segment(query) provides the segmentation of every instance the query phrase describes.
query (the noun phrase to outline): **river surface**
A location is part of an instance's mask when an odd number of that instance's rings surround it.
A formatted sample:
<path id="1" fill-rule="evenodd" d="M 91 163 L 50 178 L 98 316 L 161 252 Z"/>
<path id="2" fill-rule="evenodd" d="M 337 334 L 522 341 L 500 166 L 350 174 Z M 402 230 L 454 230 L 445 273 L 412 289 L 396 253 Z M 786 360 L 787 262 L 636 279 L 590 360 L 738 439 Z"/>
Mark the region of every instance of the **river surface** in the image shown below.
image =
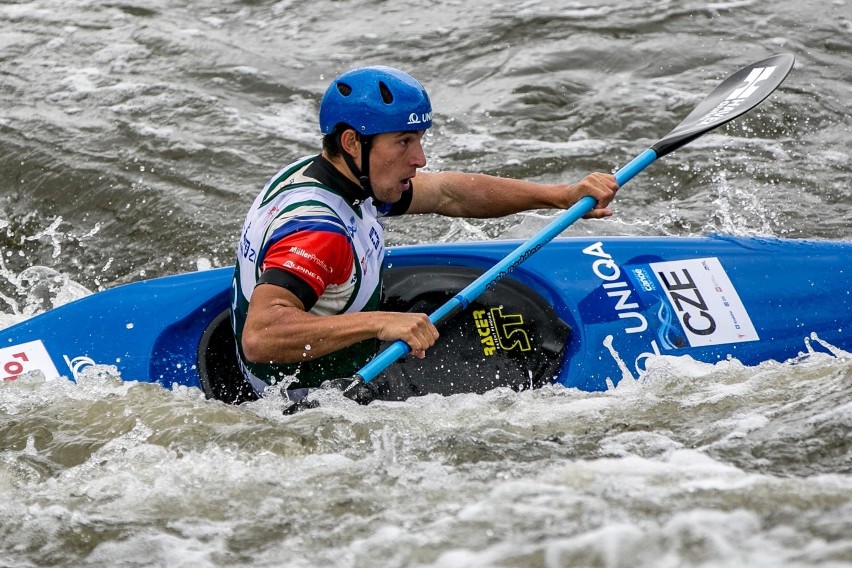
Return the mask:
<path id="1" fill-rule="evenodd" d="M 21 321 L 53 305 L 142 278 L 230 265 L 243 214 L 267 178 L 283 165 L 318 150 L 317 103 L 330 78 L 356 65 L 387 64 L 406 69 L 428 86 L 435 109 L 435 126 L 427 136 L 428 168 L 469 170 L 550 182 L 620 167 L 673 128 L 719 81 L 748 63 L 783 51 L 798 60 L 786 83 L 755 111 L 660 160 L 619 192 L 611 220 L 577 222 L 566 235 L 701 235 L 709 233 L 852 240 L 852 4 L 847 0 L 722 1 L 664 0 L 519 1 L 437 0 L 192 1 L 5 0 L 0 12 L 0 327 Z M 360 407 L 329 392 L 320 408 L 289 417 L 273 399 L 233 407 L 207 400 L 195 389 L 168 390 L 95 372 L 77 383 L 26 378 L 0 385 L 0 566 L 185 567 L 227 566 L 346 567 L 852 567 L 852 355 L 840 353 L 747 368 L 733 361 L 710 365 L 679 358 L 657 359 L 642 380 L 593 394 L 556 386 L 521 394 L 499 390 L 480 395 L 432 396 Z M 388 222 L 389 245 L 529 237 L 555 213 L 533 212 L 499 220 L 452 220 L 414 216 Z"/>

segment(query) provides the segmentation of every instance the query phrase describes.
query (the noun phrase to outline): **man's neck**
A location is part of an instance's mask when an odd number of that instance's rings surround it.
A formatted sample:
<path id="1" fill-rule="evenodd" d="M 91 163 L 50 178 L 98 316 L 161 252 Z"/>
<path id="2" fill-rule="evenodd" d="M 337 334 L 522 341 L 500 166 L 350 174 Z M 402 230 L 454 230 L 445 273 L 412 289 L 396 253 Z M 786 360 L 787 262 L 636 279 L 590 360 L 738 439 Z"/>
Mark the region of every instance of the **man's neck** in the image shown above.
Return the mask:
<path id="1" fill-rule="evenodd" d="M 339 155 L 331 156 L 324 150 L 320 155 L 327 161 L 345 177 L 357 185 L 360 185 L 359 181 L 354 175 L 346 164 L 343 158 Z"/>
<path id="2" fill-rule="evenodd" d="M 346 174 L 348 169 L 342 159 L 338 159 L 338 164 L 328 158 L 326 154 L 322 153 L 316 161 L 310 166 L 306 172 L 309 176 L 332 188 L 343 197 L 351 204 L 361 203 L 368 199 L 369 195 L 353 178 L 353 176 Z"/>

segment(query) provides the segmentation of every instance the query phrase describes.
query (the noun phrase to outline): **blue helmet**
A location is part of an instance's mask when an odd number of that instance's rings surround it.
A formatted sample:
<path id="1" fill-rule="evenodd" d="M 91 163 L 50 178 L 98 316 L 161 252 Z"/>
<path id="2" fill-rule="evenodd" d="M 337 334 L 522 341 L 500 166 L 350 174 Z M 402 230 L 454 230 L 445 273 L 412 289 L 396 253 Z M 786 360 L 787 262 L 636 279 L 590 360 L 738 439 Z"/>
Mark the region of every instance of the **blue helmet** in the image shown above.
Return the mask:
<path id="1" fill-rule="evenodd" d="M 350 125 L 359 134 L 370 136 L 381 133 L 428 129 L 432 124 L 432 107 L 426 90 L 417 80 L 402 71 L 387 66 L 373 66 L 355 69 L 345 73 L 334 79 L 326 91 L 321 102 L 319 116 L 320 127 L 323 134 L 329 134 L 340 124 Z"/>

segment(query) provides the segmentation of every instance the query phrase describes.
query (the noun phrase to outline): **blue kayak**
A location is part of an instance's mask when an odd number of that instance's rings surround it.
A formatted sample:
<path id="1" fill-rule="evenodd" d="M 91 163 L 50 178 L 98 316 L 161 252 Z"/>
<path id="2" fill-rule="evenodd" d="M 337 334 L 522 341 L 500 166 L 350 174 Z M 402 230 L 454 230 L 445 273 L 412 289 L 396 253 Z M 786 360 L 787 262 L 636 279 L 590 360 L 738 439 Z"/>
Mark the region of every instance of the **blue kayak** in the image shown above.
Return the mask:
<path id="1" fill-rule="evenodd" d="M 381 398 L 395 400 L 430 393 L 484 392 L 496 387 L 533 388 L 553 382 L 585 390 L 604 390 L 626 378 L 640 378 L 650 357 L 658 355 L 685 356 L 710 363 L 733 358 L 749 366 L 768 360 L 787 361 L 811 350 L 852 350 L 852 242 L 710 236 L 706 237 L 633 237 L 559 238 L 548 244 L 440 328 L 441 338 L 425 359 L 403 358 L 375 380 Z M 62 376 L 74 380 L 90 366 L 114 366 L 123 380 L 202 388 L 207 396 L 234 403 L 252 399 L 238 371 L 228 312 L 231 299 L 232 267 L 145 280 L 96 293 L 54 309 L 0 331 L 0 363 L 3 382 L 37 370 L 49 378 Z M 385 262 L 385 309 L 431 312 L 517 247 L 516 241 L 390 247 Z"/>

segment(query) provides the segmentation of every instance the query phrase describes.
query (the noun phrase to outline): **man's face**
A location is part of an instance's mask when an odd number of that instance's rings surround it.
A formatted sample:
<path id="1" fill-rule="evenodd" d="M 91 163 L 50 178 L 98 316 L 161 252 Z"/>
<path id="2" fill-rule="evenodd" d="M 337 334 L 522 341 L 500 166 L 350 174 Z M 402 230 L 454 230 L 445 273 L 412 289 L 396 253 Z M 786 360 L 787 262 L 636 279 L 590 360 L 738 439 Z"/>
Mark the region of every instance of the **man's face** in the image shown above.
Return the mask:
<path id="1" fill-rule="evenodd" d="M 404 191 L 409 190 L 411 179 L 415 177 L 417 169 L 426 166 L 426 158 L 421 142 L 425 131 L 416 131 L 385 133 L 376 135 L 373 140 L 370 155 L 370 180 L 376 198 L 383 202 L 394 203 L 400 199 Z"/>

